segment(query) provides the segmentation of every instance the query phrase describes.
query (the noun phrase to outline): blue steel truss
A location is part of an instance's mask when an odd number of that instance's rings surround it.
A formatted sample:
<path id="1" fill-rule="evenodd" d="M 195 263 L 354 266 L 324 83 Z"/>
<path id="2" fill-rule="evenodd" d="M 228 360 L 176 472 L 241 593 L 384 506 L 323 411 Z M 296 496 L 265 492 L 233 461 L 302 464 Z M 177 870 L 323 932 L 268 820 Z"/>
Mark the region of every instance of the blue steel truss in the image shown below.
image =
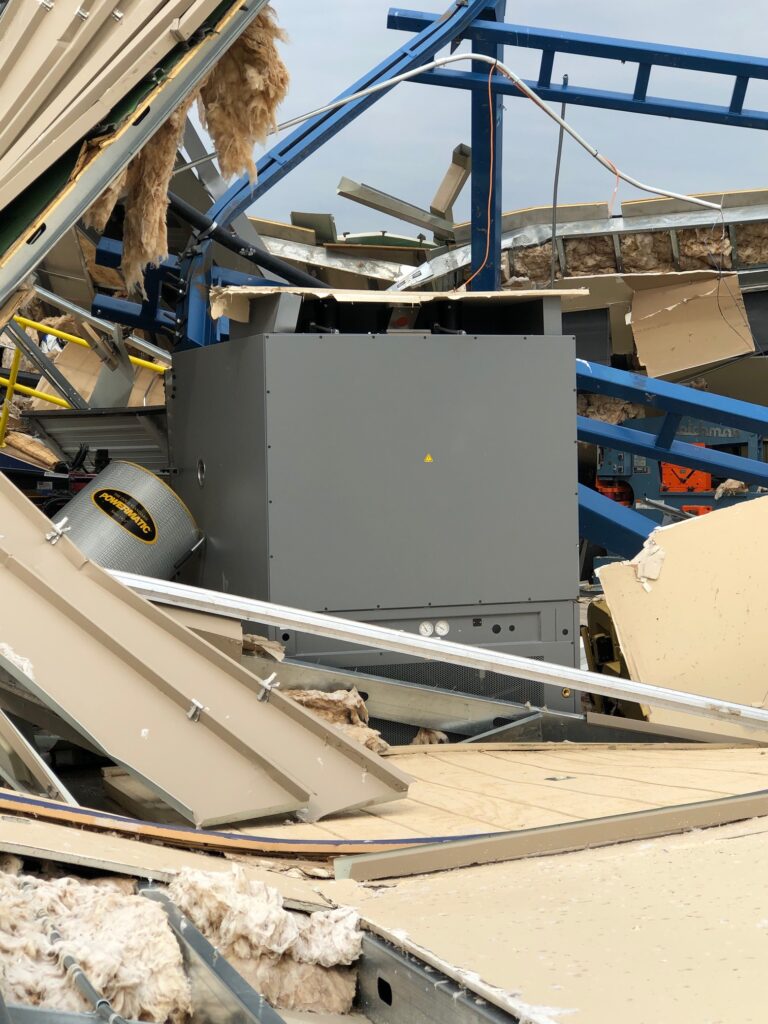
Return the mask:
<path id="1" fill-rule="evenodd" d="M 427 63 L 442 50 L 468 39 L 474 51 L 502 59 L 505 46 L 541 51 L 539 78 L 528 83 L 544 100 L 759 129 L 768 129 L 768 111 L 744 108 L 750 80 L 768 80 L 768 59 L 507 24 L 504 20 L 507 0 L 455 0 L 443 15 L 393 8 L 388 19 L 389 28 L 415 33 L 414 37 L 336 98 L 341 99 Z M 492 108 L 489 112 L 487 65 L 464 71 L 441 69 L 418 75 L 414 81 L 471 91 L 473 167 L 471 190 L 472 243 L 472 272 L 479 271 L 471 286 L 478 290 L 493 290 L 500 287 L 503 96 L 522 96 L 512 83 L 498 75 L 493 78 Z M 384 90 L 308 120 L 265 154 L 257 164 L 258 178 L 254 185 L 245 176 L 234 183 L 208 213 L 220 225 L 228 225 L 293 169 L 386 94 Z M 558 52 L 638 65 L 632 94 L 580 87 L 571 79 L 566 87 L 552 83 L 553 62 Z M 670 67 L 721 76 L 732 80 L 731 101 L 727 107 L 648 95 L 653 67 Z M 187 268 L 186 339 L 186 345 L 208 344 L 217 339 L 205 303 L 211 243 L 206 242 Z M 488 183 L 493 185 L 491 221 L 488 225 Z"/>

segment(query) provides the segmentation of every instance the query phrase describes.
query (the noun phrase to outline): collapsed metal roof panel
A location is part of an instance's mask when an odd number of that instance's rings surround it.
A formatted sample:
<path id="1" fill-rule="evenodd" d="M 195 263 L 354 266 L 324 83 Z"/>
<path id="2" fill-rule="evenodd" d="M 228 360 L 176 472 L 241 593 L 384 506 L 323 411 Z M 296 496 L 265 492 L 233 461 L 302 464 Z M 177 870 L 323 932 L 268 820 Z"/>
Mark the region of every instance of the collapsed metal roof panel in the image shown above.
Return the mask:
<path id="1" fill-rule="evenodd" d="M 55 39 L 58 23 L 47 23 L 37 9 L 31 24 L 21 11 L 28 12 L 27 0 L 11 0 L 0 16 L 0 203 L 4 204 L 0 236 L 0 308 L 6 317 L 13 304 L 8 301 L 28 275 L 124 167 L 260 12 L 268 0 L 127 0 L 116 8 L 114 2 L 94 3 L 84 20 L 76 11 L 87 9 L 73 0 L 58 0 L 52 5 L 35 5 L 41 11 L 73 14 L 60 38 Z M 18 96 L 15 70 L 24 56 L 27 79 L 33 54 L 35 67 L 56 66 L 59 84 L 45 71 L 31 88 L 36 101 L 22 104 L 30 119 L 28 127 L 15 118 L 13 97 Z M 104 16 L 91 46 L 81 47 L 81 34 L 97 11 Z M 6 132 L 5 121 L 10 118 L 14 127 Z M 19 145 L 27 145 L 22 159 Z M 10 56 L 7 69 L 3 55 Z"/>
<path id="2" fill-rule="evenodd" d="M 178 811 L 200 827 L 293 811 L 313 820 L 332 812 L 395 799 L 407 793 L 408 777 L 297 704 L 117 582 L 81 554 L 10 482 L 0 475 L 3 535 L 0 539 L 0 572 L 4 595 L 3 638 L 15 658 L 26 665 L 26 687 L 95 747 L 133 772 Z"/>

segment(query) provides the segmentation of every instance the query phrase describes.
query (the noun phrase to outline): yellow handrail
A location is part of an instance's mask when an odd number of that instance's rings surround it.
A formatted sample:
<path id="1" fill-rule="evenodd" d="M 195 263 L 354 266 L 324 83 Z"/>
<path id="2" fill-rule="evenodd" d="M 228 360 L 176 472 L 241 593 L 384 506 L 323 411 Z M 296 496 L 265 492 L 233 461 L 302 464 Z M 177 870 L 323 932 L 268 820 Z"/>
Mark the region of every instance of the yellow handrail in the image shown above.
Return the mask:
<path id="1" fill-rule="evenodd" d="M 21 350 L 16 348 L 13 355 L 9 378 L 5 398 L 0 415 L 0 448 L 6 447 L 6 436 L 8 420 L 17 380 L 18 373 L 21 359 Z"/>
<path id="2" fill-rule="evenodd" d="M 18 315 L 13 318 L 18 325 L 42 332 L 83 347 L 92 348 L 87 340 L 22 316 Z M 129 356 L 129 360 L 133 365 L 163 374 L 167 371 L 168 367 L 134 356 Z"/>
<path id="3" fill-rule="evenodd" d="M 45 393 L 24 385 L 16 383 L 14 387 L 15 392 L 23 395 L 41 400 L 67 409 L 71 408 L 71 404 L 65 399 L 52 394 Z M 0 376 L 0 387 L 8 387 L 10 383 L 10 379 Z"/>

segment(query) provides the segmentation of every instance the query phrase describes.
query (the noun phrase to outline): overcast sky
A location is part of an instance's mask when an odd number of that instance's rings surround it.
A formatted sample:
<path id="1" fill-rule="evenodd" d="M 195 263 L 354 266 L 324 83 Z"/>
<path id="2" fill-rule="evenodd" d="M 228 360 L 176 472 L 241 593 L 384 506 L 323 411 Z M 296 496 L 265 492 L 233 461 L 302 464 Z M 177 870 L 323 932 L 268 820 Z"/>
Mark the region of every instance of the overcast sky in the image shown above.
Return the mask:
<path id="1" fill-rule="evenodd" d="M 339 180 L 343 175 L 427 207 L 456 144 L 470 141 L 469 95 L 462 91 L 404 83 L 346 128 L 260 199 L 253 211 L 258 216 L 287 220 L 292 209 L 333 212 L 339 232 L 381 228 L 410 232 L 404 225 L 335 195 Z M 768 132 L 571 107 L 565 116 L 593 144 L 627 172 L 640 179 L 679 191 L 713 191 L 768 186 Z M 692 47 L 768 56 L 768 35 L 763 29 L 765 6 L 758 0 L 644 0 L 643 4 L 600 0 L 509 0 L 507 22 Z M 291 40 L 282 50 L 292 77 L 290 93 L 280 112 L 281 121 L 332 99 L 409 37 L 385 28 L 391 0 L 273 0 L 280 19 Z M 505 209 L 550 203 L 557 127 L 527 101 L 511 97 L 506 99 L 503 200 Z M 563 202 L 609 200 L 613 179 L 572 141 L 566 139 L 560 193 Z M 728 104 L 733 80 L 672 69 L 654 69 L 648 94 Z M 553 81 L 568 73 L 571 85 L 632 91 L 636 67 L 564 55 L 556 59 Z M 537 52 L 507 47 L 504 61 L 527 78 L 537 77 Z M 745 106 L 768 108 L 768 83 L 750 83 Z M 441 12 L 449 6 L 449 0 L 417 0 L 412 9 Z M 468 217 L 467 190 L 455 212 L 458 220 Z M 622 184 L 620 199 L 639 195 Z"/>

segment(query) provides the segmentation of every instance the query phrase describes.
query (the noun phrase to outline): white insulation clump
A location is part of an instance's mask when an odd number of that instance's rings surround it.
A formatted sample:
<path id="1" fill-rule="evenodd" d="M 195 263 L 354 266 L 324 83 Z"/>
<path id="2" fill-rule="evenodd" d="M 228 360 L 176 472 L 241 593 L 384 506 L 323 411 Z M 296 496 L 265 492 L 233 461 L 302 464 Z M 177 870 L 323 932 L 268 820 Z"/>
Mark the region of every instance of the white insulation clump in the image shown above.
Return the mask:
<path id="1" fill-rule="evenodd" d="M 351 965 L 360 957 L 362 938 L 358 916 L 350 907 L 304 915 L 287 911 L 277 890 L 247 876 L 241 867 L 235 865 L 231 873 L 207 873 L 186 869 L 170 884 L 169 895 L 179 908 L 245 979 L 277 1009 L 334 1013 L 349 1013 L 355 995 L 356 971 Z"/>
<path id="2" fill-rule="evenodd" d="M 90 882 L 68 877 L 45 880 L 20 873 L 20 865 L 3 863 L 10 873 L 0 873 L 0 988 L 7 1002 L 77 1013 L 93 1011 L 58 962 L 65 952 L 76 959 L 96 989 L 109 1001 L 116 1012 L 126 1018 L 150 1022 L 180 1024 L 191 1012 L 190 992 L 179 947 L 160 905 L 133 893 L 133 883 L 125 879 L 100 879 Z M 45 917 L 62 936 L 62 942 L 53 946 L 49 940 Z"/>

